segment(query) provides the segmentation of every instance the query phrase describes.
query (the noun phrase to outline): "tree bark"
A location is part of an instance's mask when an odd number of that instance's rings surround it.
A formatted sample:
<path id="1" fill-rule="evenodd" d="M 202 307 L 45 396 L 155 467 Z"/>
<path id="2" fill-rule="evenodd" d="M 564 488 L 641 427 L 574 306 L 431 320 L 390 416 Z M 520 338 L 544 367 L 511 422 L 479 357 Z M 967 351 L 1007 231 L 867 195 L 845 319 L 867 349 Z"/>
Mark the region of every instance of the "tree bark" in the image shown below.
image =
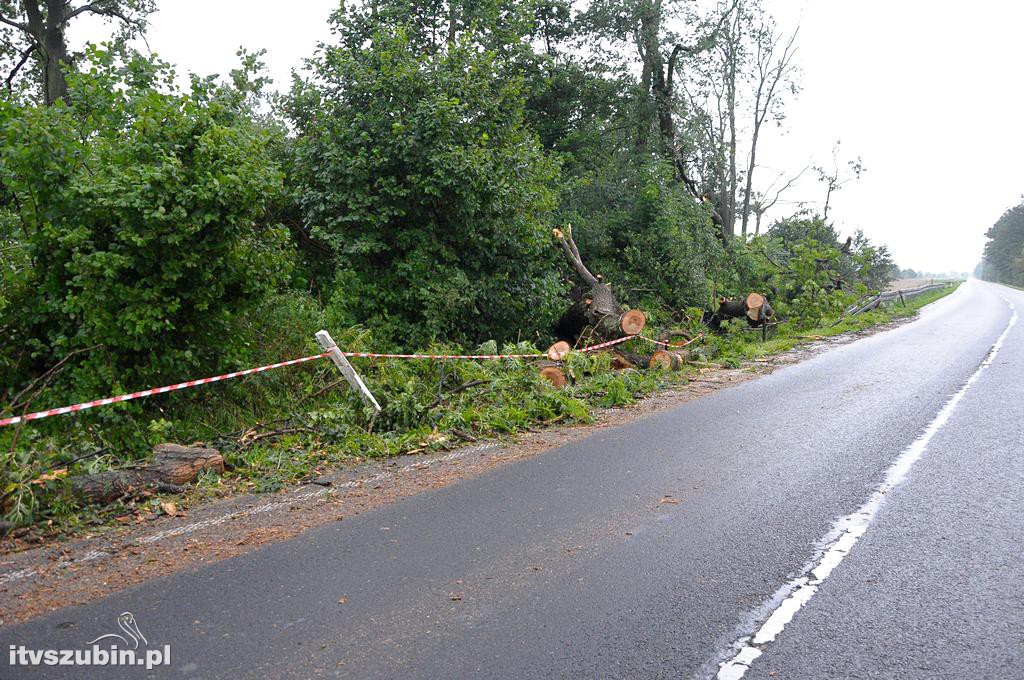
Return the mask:
<path id="1" fill-rule="evenodd" d="M 221 473 L 224 469 L 224 459 L 218 451 L 208 448 L 190 447 L 173 444 L 161 444 L 154 448 L 154 456 L 146 465 L 79 476 L 70 478 L 72 495 L 84 503 L 106 504 L 127 495 L 131 495 L 143 490 L 154 490 L 180 493 L 182 485 L 192 482 L 205 470 L 215 470 Z"/>
<path id="2" fill-rule="evenodd" d="M 65 33 L 67 3 L 63 0 L 47 0 L 47 13 L 45 34 L 43 43 L 46 60 L 45 69 L 45 101 L 48 106 L 60 101 L 66 102 L 68 94 L 66 76 L 64 69 L 68 61 L 68 51 Z M 26 4 L 34 4 L 34 0 L 25 0 Z"/>

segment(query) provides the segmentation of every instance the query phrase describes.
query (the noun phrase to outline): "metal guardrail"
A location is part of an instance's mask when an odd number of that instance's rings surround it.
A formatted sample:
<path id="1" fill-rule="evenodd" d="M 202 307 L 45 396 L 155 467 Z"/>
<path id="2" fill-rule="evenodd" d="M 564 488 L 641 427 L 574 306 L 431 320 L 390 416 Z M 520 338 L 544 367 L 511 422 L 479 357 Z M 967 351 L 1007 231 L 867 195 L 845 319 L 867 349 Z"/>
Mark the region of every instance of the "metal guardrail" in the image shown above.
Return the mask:
<path id="1" fill-rule="evenodd" d="M 843 317 L 853 316 L 876 308 L 885 302 L 896 300 L 904 301 L 930 291 L 944 289 L 951 285 L 948 281 L 941 283 L 929 284 L 910 289 L 894 291 L 886 291 L 863 297 L 845 311 Z"/>

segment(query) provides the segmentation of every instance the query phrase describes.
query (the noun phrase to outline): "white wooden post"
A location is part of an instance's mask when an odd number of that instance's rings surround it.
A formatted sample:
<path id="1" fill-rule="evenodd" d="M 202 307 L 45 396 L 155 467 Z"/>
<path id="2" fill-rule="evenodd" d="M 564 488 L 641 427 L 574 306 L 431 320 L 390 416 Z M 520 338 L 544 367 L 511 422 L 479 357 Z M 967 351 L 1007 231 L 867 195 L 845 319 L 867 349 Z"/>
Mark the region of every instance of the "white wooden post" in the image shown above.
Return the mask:
<path id="1" fill-rule="evenodd" d="M 374 408 L 377 413 L 382 409 L 372 394 L 367 388 L 348 360 L 342 353 L 329 333 L 324 329 L 315 334 L 317 341 L 323 350 L 330 353 L 330 357 L 354 390 L 356 390 L 365 401 Z"/>

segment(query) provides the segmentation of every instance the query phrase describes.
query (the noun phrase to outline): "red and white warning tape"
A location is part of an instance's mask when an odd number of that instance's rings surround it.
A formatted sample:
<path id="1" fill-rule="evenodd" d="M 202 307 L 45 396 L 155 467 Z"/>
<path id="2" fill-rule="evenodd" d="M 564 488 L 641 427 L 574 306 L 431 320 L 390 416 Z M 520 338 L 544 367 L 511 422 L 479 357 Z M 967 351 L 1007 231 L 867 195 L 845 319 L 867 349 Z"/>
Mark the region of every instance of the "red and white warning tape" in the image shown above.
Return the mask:
<path id="1" fill-rule="evenodd" d="M 154 388 L 128 394 L 91 401 L 63 407 L 36 412 L 24 415 L 0 419 L 0 427 L 72 412 L 76 412 L 94 407 L 112 404 L 179 390 L 261 372 L 327 357 L 329 352 L 320 354 L 211 377 L 183 382 L 177 384 Z"/>
<path id="2" fill-rule="evenodd" d="M 581 348 L 577 351 L 584 352 L 589 352 L 620 344 L 636 338 L 643 337 L 641 336 L 634 335 L 632 336 L 627 336 L 614 340 Z"/>
<path id="3" fill-rule="evenodd" d="M 380 353 L 358 352 L 341 352 L 344 356 L 352 358 L 384 358 L 407 359 L 438 359 L 469 360 L 476 359 L 485 360 L 508 359 L 534 359 L 545 358 L 544 354 L 510 354 L 504 355 L 500 354 L 490 355 L 444 355 L 422 354 L 396 354 Z"/>
<path id="4" fill-rule="evenodd" d="M 657 340 L 643 336 L 633 336 L 659 346 L 676 349 L 679 348 L 683 348 L 704 337 L 702 332 L 695 337 L 683 343 L 674 343 Z"/>
<path id="5" fill-rule="evenodd" d="M 0 427 L 93 408 L 198 386 L 320 359 L 329 356 L 331 352 L 325 352 L 320 354 L 206 378 L 188 381 L 161 387 L 153 388 L 119 396 L 100 399 L 68 406 L 0 419 Z M 543 359 L 547 357 L 543 354 L 446 355 L 420 354 L 396 354 L 357 352 L 342 352 L 347 357 L 362 358 L 418 359 L 449 360 Z M 590 352 L 613 346 L 634 339 L 641 339 L 658 344 L 668 344 L 641 336 L 629 336 L 582 348 L 579 352 Z"/>

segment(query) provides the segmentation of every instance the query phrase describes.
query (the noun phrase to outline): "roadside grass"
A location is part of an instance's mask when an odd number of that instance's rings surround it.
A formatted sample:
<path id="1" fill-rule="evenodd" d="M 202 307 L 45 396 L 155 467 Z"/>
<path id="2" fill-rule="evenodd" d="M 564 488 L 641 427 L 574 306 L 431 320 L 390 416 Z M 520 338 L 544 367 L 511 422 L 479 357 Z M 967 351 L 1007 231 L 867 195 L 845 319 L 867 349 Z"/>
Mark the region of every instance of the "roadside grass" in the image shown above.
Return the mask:
<path id="1" fill-rule="evenodd" d="M 3 520 L 43 538 L 93 533 L 167 512 L 167 501 L 175 502 L 174 512 L 208 499 L 244 493 L 272 493 L 301 480 L 313 479 L 336 467 L 404 454 L 440 451 L 480 440 L 506 437 L 540 427 L 591 422 L 595 409 L 627 406 L 661 389 L 688 381 L 700 369 L 692 365 L 674 373 L 655 370 L 612 370 L 610 355 L 571 353 L 562 366 L 571 383 L 560 391 L 538 376 L 536 362 L 509 360 L 486 361 L 356 360 L 356 367 L 384 408 L 376 417 L 340 379 L 332 364 L 322 361 L 146 400 L 63 418 L 59 417 L 0 432 L 0 505 L 4 510 Z M 171 496 L 143 492 L 102 507 L 79 505 L 69 493 L 69 477 L 122 467 L 146 458 L 152 445 L 166 441 L 206 444 L 225 454 L 226 473 L 205 473 L 185 495 Z M 690 347 L 701 364 L 740 367 L 743 362 L 777 354 L 818 339 L 861 330 L 916 313 L 918 309 L 954 291 L 955 286 L 874 310 L 834 324 L 804 330 L 780 323 L 766 342 L 738 322 Z M 265 348 L 267 361 L 319 351 L 310 338 L 294 334 Z M 365 330 L 351 329 L 338 336 L 338 344 L 358 352 L 373 346 L 373 339 Z M 477 353 L 536 353 L 528 342 L 499 348 L 492 341 L 473 349 Z M 440 345 L 427 348 L 431 353 L 458 353 L 462 348 Z M 635 353 L 651 349 L 638 339 L 627 343 Z"/>

